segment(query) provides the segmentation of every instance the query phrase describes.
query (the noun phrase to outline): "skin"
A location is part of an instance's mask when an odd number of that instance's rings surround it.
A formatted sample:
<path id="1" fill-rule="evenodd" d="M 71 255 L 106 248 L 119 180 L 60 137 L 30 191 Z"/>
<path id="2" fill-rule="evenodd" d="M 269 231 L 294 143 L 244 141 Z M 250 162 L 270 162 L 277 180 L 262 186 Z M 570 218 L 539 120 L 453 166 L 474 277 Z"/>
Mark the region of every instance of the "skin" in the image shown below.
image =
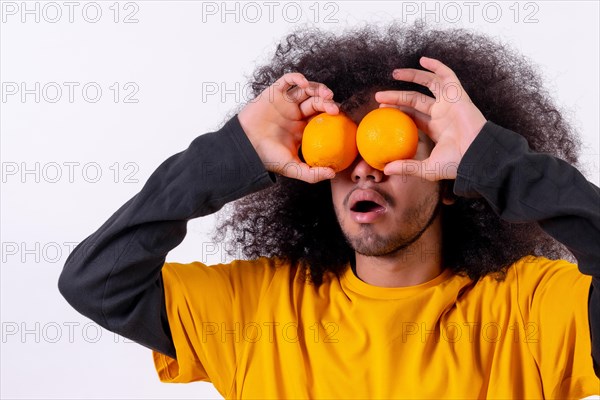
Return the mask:
<path id="1" fill-rule="evenodd" d="M 387 175 L 369 165 L 359 156 L 350 167 L 338 173 L 331 181 L 332 199 L 337 218 L 344 235 L 355 251 L 357 276 L 364 281 L 375 286 L 394 287 L 415 285 L 432 279 L 442 271 L 441 262 L 441 243 L 442 237 L 440 212 L 436 212 L 440 202 L 450 205 L 450 200 L 441 199 L 439 182 L 427 181 L 415 176 L 399 175 Z M 361 223 L 354 220 L 351 215 L 351 194 L 358 190 L 375 191 L 385 199 L 385 211 L 376 221 L 369 223 Z M 435 144 L 421 131 L 415 160 L 424 160 L 429 156 Z M 358 124 L 367 113 L 380 105 L 374 101 L 349 115 Z"/>
<path id="2" fill-rule="evenodd" d="M 395 79 L 417 83 L 427 87 L 436 98 L 409 91 L 378 91 L 374 98 L 376 102 L 352 113 L 351 117 L 358 123 L 366 113 L 377 105 L 400 108 L 412 117 L 420 131 L 420 140 L 417 154 L 414 159 L 395 161 L 387 164 L 383 172 L 372 168 L 359 157 L 349 168 L 336 174 L 329 168 L 312 168 L 301 162 L 297 155 L 304 127 L 311 116 L 321 112 L 337 114 L 340 110 L 333 100 L 333 93 L 323 84 L 308 81 L 299 73 L 286 74 L 265 91 L 257 100 L 247 105 L 238 115 L 240 123 L 268 171 L 309 182 L 331 179 L 333 204 L 341 227 L 356 253 L 357 275 L 365 282 L 376 286 L 397 287 L 417 285 L 431 280 L 442 272 L 441 257 L 441 224 L 439 214 L 430 221 L 438 203 L 449 204 L 451 200 L 439 197 L 439 179 L 456 179 L 456 171 L 462 157 L 487 120 L 469 98 L 453 71 L 438 60 L 422 57 L 420 63 L 427 71 L 412 69 L 397 69 L 392 72 Z M 385 212 L 378 218 L 367 223 L 353 220 L 348 199 L 356 189 L 371 191 L 383 197 Z"/>

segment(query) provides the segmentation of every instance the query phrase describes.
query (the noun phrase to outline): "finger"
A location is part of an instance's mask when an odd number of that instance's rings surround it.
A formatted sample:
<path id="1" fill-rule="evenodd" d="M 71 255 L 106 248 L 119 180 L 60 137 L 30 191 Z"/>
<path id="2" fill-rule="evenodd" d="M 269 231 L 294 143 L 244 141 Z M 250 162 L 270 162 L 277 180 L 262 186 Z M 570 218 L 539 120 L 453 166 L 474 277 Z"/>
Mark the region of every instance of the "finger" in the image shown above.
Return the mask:
<path id="1" fill-rule="evenodd" d="M 393 79 L 404 81 L 411 82 L 427 87 L 437 98 L 437 93 L 439 90 L 440 82 L 440 78 L 432 72 L 409 68 L 403 68 L 399 69 L 395 69 L 392 73 Z"/>
<path id="2" fill-rule="evenodd" d="M 325 99 L 318 97 L 311 97 L 299 104 L 300 111 L 305 118 L 323 112 L 327 112 L 328 114 L 335 115 L 339 113 L 339 106 L 331 99 Z"/>
<path id="3" fill-rule="evenodd" d="M 456 179 L 457 173 L 457 165 L 450 163 L 443 166 L 437 165 L 430 165 L 430 159 L 428 158 L 424 160 L 399 160 L 388 163 L 384 168 L 384 174 L 389 175 L 401 175 L 418 177 L 425 180 L 432 181 L 437 181 L 445 179 Z"/>
<path id="4" fill-rule="evenodd" d="M 278 91 L 282 93 L 287 92 L 291 88 L 295 86 L 300 86 L 298 87 L 304 88 L 308 87 L 309 81 L 300 73 L 286 73 L 276 81 L 273 85 Z"/>
<path id="5" fill-rule="evenodd" d="M 333 179 L 336 175 L 335 171 L 331 168 L 325 167 L 309 167 L 307 164 L 308 168 L 308 175 L 309 179 L 304 181 L 311 183 L 316 183 L 324 180 Z"/>
<path id="6" fill-rule="evenodd" d="M 390 90 L 377 92 L 376 91 L 375 98 L 376 102 L 403 106 L 407 106 L 417 110 L 419 112 L 427 115 L 431 115 L 431 108 L 436 104 L 436 99 L 415 91 L 397 91 Z"/>
<path id="7" fill-rule="evenodd" d="M 452 69 L 437 59 L 422 56 L 419 61 L 421 66 L 432 72 L 415 69 L 405 68 L 397 69 L 393 71 L 393 75 L 394 79 L 412 82 L 428 87 L 437 99 L 440 86 L 440 82 L 448 79 L 457 80 L 456 75 Z"/>
<path id="8" fill-rule="evenodd" d="M 421 160 L 400 160 L 396 161 L 393 161 L 385 165 L 384 170 L 384 175 L 400 175 L 409 176 L 422 177 L 422 171 L 425 170 L 426 162 L 428 160 L 419 161 Z"/>
<path id="9" fill-rule="evenodd" d="M 294 87 L 288 91 L 284 94 L 289 101 L 295 103 L 299 103 L 307 99 L 312 96 L 317 97 L 321 97 L 325 99 L 333 99 L 333 92 L 325 85 L 320 83 L 314 82 L 309 82 L 308 86 L 304 88 L 298 87 Z"/>
<path id="10" fill-rule="evenodd" d="M 425 68 L 431 71 L 436 75 L 442 79 L 447 78 L 453 78 L 456 76 L 453 70 L 440 61 L 436 59 L 423 56 L 420 59 L 420 64 Z"/>
<path id="11" fill-rule="evenodd" d="M 325 167 L 310 167 L 308 164 L 304 163 L 298 159 L 294 161 L 286 163 L 278 172 L 280 174 L 287 177 L 304 181 L 310 183 L 315 183 L 327 179 L 331 179 L 335 176 L 335 172 L 333 169 Z"/>
<path id="12" fill-rule="evenodd" d="M 328 114 L 335 115 L 340 113 L 341 112 L 341 104 L 337 102 L 333 102 L 333 104 L 327 104 L 325 110 Z M 320 113 L 313 113 L 315 114 L 305 116 L 304 119 L 307 123 L 318 115 Z"/>
<path id="13" fill-rule="evenodd" d="M 322 98 L 333 99 L 333 91 L 324 84 L 316 82 L 309 82 L 309 86 L 305 90 L 306 93 L 311 96 L 324 97 Z"/>

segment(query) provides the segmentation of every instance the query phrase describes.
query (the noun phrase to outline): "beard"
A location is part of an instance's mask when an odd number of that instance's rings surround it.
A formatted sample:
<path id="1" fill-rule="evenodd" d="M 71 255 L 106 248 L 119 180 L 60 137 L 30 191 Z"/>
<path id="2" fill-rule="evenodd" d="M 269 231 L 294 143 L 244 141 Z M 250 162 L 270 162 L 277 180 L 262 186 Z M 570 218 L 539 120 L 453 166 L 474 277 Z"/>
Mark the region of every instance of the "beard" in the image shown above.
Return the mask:
<path id="1" fill-rule="evenodd" d="M 404 211 L 402 218 L 397 230 L 385 235 L 379 234 L 375 232 L 371 224 L 360 224 L 360 233 L 351 235 L 341 224 L 340 226 L 345 238 L 348 243 L 356 253 L 366 256 L 388 256 L 397 254 L 408 248 L 415 242 L 416 242 L 435 220 L 441 208 L 441 202 L 439 190 L 432 198 L 426 198 L 420 203 Z"/>

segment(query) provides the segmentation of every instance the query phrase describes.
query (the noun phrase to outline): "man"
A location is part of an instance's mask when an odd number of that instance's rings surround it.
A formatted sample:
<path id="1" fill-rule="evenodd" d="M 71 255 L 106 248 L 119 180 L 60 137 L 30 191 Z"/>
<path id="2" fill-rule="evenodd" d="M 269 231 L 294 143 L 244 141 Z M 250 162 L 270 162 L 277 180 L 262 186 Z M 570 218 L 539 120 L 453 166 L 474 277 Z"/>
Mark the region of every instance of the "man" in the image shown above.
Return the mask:
<path id="1" fill-rule="evenodd" d="M 270 65 L 257 69 L 252 86 L 256 97 L 218 131 L 199 136 L 188 149 L 163 162 L 140 191 L 70 255 L 59 282 L 60 291 L 75 308 L 103 326 L 153 349 L 155 365 L 163 382 L 211 381 L 225 398 L 507 398 L 582 397 L 599 393 L 600 329 L 600 190 L 560 157 L 575 162 L 575 140 L 528 64 L 508 49 L 484 37 L 463 30 L 431 31 L 418 24 L 381 31 L 365 28 L 339 36 L 311 30 L 290 35 L 281 43 Z M 380 172 L 358 157 L 350 167 L 336 174 L 328 168 L 311 168 L 300 160 L 298 150 L 305 122 L 319 112 L 345 112 L 358 123 L 368 111 L 381 105 L 401 108 L 413 117 L 421 133 L 416 159 L 391 162 Z M 241 244 L 249 260 L 217 265 L 165 263 L 166 254 L 184 239 L 188 220 L 214 212 L 236 199 L 234 213 L 218 229 L 223 235 L 233 230 L 233 243 Z M 577 264 L 550 259 L 564 251 L 559 241 L 577 258 Z"/>

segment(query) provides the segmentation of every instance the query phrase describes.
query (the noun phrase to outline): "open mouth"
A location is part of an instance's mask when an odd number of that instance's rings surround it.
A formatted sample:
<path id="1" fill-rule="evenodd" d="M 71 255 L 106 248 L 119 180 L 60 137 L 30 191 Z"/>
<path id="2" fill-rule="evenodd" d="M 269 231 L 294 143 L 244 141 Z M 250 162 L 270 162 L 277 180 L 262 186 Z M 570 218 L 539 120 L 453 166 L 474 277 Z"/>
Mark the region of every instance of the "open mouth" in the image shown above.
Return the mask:
<path id="1" fill-rule="evenodd" d="M 381 194 L 374 190 L 370 189 L 358 189 L 351 193 L 349 200 L 349 207 L 352 219 L 358 223 L 371 223 L 383 216 L 387 209 L 387 203 Z"/>
<path id="2" fill-rule="evenodd" d="M 373 201 L 367 200 L 361 200 L 363 201 L 358 201 L 351 207 L 351 211 L 360 213 L 375 212 L 379 210 L 383 210 L 384 208 L 383 206 Z"/>

